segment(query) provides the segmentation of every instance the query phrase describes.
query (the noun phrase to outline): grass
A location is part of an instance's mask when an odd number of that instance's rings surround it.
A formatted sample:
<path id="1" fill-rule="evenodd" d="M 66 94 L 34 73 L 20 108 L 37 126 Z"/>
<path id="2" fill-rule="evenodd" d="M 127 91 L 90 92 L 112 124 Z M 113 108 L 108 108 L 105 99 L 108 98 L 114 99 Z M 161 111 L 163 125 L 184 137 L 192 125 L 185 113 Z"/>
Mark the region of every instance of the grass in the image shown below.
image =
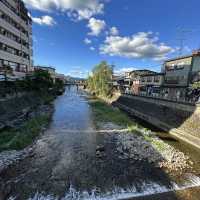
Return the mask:
<path id="1" fill-rule="evenodd" d="M 14 129 L 6 130 L 2 132 L 0 132 L 0 151 L 7 150 L 20 150 L 31 144 L 34 140 L 40 133 L 42 129 L 42 127 L 47 126 L 48 123 L 50 119 L 51 118 L 47 115 L 41 115 L 43 116 L 39 116 L 26 122 L 18 129 Z"/>
<path id="2" fill-rule="evenodd" d="M 120 126 L 129 127 L 134 126 L 135 124 L 128 116 L 117 108 L 113 108 L 113 107 L 107 104 L 100 100 L 93 100 L 89 102 L 92 108 L 94 116 L 95 122 L 99 123 L 97 122 L 112 122 Z"/>
<path id="3" fill-rule="evenodd" d="M 150 143 L 151 143 L 154 148 L 160 152 L 161 152 L 167 148 L 166 144 L 161 140 L 159 138 L 159 140 L 156 138 L 151 136 L 145 135 L 144 134 L 144 139 Z"/>
<path id="4" fill-rule="evenodd" d="M 151 144 L 154 148 L 160 152 L 167 148 L 165 143 L 161 140 L 155 137 L 155 134 L 152 134 L 152 132 L 146 128 L 140 126 L 135 122 L 125 113 L 117 108 L 113 108 L 113 107 L 100 100 L 96 99 L 91 101 L 90 100 L 90 105 L 91 105 L 94 117 L 97 126 L 98 128 L 98 122 L 111 122 L 113 123 L 127 128 L 129 133 L 132 133 L 144 138 L 147 142 L 151 143 Z M 151 134 L 147 134 L 147 132 L 151 132 Z"/>

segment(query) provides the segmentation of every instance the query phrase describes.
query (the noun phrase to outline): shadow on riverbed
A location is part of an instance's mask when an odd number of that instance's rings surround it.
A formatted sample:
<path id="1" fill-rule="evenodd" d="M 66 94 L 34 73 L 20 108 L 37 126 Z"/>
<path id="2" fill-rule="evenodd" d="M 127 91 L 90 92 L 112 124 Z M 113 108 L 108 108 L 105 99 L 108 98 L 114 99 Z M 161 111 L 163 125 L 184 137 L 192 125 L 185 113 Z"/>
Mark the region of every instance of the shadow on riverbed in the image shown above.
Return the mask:
<path id="1" fill-rule="evenodd" d="M 72 88 L 65 93 L 54 102 L 55 110 L 51 124 L 49 128 L 34 146 L 32 154 L 27 158 L 18 162 L 13 166 L 6 170 L 0 173 L 0 180 L 1 184 L 0 193 L 0 199 L 5 200 L 11 197 L 15 197 L 15 200 L 76 200 L 109 200 L 122 199 L 138 197 L 172 190 L 171 196 L 171 200 L 175 200 L 176 196 L 173 190 L 177 188 L 164 170 L 158 167 L 159 161 L 163 159 L 161 155 L 149 144 L 143 143 L 143 139 L 138 140 L 138 136 L 133 134 L 119 133 L 106 133 L 101 133 L 97 132 L 94 125 L 92 115 L 92 111 L 85 93 Z"/>

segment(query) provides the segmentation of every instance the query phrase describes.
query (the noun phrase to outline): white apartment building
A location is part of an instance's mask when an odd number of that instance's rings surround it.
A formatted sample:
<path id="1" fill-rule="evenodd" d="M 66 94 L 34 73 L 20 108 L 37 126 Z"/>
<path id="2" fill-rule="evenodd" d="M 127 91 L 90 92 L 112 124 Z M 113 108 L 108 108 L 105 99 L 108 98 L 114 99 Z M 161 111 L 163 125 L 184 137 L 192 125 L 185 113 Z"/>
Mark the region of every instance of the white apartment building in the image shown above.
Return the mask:
<path id="1" fill-rule="evenodd" d="M 33 57 L 32 42 L 32 21 L 24 4 L 21 0 L 0 0 L 0 71 L 7 67 L 12 69 L 12 76 L 22 76 L 28 72 L 32 71 L 33 62 L 32 55 Z"/>

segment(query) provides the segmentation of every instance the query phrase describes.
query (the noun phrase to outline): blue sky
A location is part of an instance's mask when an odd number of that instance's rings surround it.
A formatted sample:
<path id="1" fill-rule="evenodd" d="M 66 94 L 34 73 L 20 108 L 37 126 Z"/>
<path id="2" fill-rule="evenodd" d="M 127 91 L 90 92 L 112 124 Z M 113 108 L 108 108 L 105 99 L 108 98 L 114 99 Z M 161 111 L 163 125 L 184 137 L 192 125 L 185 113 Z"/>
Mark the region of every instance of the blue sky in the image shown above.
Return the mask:
<path id="1" fill-rule="evenodd" d="M 200 48 L 200 23 L 199 25 L 200 14 L 199 10 L 200 4 L 199 0 L 169 0 L 165 1 L 161 0 L 24 0 L 30 10 L 33 21 L 34 64 L 48 65 L 55 66 L 58 72 L 75 76 L 86 76 L 96 64 L 103 60 L 115 65 L 115 71 L 122 71 L 131 68 L 135 68 L 139 69 L 146 68 L 158 71 L 164 59 L 179 55 L 181 43 L 179 39 L 184 38 L 182 54 L 189 54 L 194 49 Z"/>

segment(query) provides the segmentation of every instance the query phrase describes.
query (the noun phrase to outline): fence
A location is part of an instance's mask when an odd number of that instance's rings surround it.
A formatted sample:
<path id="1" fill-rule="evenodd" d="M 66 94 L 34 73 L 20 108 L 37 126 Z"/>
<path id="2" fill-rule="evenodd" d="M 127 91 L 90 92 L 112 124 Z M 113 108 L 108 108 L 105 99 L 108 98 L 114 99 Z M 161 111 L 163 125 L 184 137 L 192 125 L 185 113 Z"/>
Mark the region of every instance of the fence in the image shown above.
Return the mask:
<path id="1" fill-rule="evenodd" d="M 12 76 L 6 76 L 2 73 L 0 73 L 0 100 L 1 100 L 12 97 L 12 96 L 16 96 L 20 91 L 21 93 L 20 89 L 17 84 L 17 81 L 21 81 L 25 79 L 25 77 L 19 77 L 21 78 Z"/>
<path id="2" fill-rule="evenodd" d="M 153 95 L 155 94 L 150 95 L 147 93 L 134 94 L 132 91 L 127 91 L 123 92 L 123 94 L 135 96 L 142 97 L 151 98 L 159 100 L 164 100 L 172 102 L 188 104 L 200 104 L 200 91 L 198 95 L 194 97 L 195 96 L 181 97 L 180 98 L 174 97 L 176 96 L 170 98 L 168 95 L 168 97 L 160 94 L 157 94 Z"/>

